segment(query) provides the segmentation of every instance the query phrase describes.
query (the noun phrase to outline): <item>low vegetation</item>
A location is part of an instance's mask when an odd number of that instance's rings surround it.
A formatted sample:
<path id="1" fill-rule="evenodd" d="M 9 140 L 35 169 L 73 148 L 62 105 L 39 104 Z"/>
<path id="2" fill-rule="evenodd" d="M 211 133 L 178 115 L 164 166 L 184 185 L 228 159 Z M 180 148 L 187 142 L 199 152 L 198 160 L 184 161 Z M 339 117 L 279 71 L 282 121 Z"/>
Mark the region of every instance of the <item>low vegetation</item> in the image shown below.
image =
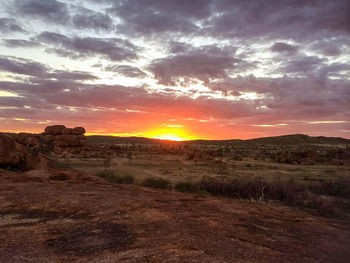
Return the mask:
<path id="1" fill-rule="evenodd" d="M 293 135 L 244 141 L 239 140 L 219 141 L 162 142 L 157 140 L 114 137 L 109 138 L 89 137 L 84 152 L 74 159 L 70 159 L 73 168 L 97 175 L 113 183 L 132 183 L 148 187 L 191 193 L 229 197 L 267 203 L 277 201 L 287 205 L 318 211 L 321 215 L 330 216 L 350 212 L 350 141 L 339 138 L 319 138 L 300 135 Z"/>
<path id="2" fill-rule="evenodd" d="M 118 175 L 114 172 L 110 170 L 103 170 L 99 172 L 96 175 L 112 183 L 125 184 L 130 184 L 134 183 L 135 179 L 133 176 L 129 175 Z"/>
<path id="3" fill-rule="evenodd" d="M 212 195 L 224 196 L 225 197 L 247 199 L 253 201 L 264 202 L 268 202 L 272 200 L 280 201 L 285 204 L 302 208 L 316 209 L 322 216 L 332 216 L 344 212 L 350 212 L 350 182 L 340 181 L 327 182 L 310 185 L 300 184 L 296 183 L 292 180 L 286 183 L 278 182 L 268 182 L 260 180 L 221 180 L 209 177 L 205 177 L 198 182 L 193 183 L 189 182 L 179 182 L 175 185 L 175 189 L 182 192 L 195 192 L 204 191 Z M 344 200 L 339 200 L 340 197 Z"/>
<path id="4" fill-rule="evenodd" d="M 172 185 L 170 181 L 159 177 L 151 177 L 144 179 L 141 184 L 143 186 L 160 189 L 171 189 L 172 187 Z"/>

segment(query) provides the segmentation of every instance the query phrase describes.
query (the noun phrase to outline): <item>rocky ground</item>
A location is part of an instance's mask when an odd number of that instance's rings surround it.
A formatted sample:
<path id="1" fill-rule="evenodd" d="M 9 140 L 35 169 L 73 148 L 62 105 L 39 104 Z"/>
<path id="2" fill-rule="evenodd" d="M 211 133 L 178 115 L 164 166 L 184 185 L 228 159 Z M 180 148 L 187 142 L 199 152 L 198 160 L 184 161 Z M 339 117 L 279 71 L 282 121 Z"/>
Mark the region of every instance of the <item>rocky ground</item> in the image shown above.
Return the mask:
<path id="1" fill-rule="evenodd" d="M 343 219 L 333 219 L 318 217 L 297 209 L 275 204 L 268 204 L 192 194 L 188 194 L 143 188 L 138 186 L 111 184 L 96 178 L 68 172 L 55 174 L 37 171 L 18 173 L 0 170 L 0 262 L 168 262 L 350 262 L 350 222 Z"/>

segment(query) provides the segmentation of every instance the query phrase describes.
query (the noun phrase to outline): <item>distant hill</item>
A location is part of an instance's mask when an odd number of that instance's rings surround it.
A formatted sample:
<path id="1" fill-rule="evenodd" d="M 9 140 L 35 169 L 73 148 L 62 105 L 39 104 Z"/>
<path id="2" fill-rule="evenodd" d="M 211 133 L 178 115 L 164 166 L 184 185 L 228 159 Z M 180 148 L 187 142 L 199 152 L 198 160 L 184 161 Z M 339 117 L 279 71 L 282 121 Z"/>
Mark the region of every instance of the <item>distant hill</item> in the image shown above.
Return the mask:
<path id="1" fill-rule="evenodd" d="M 155 142 L 156 140 L 148 138 L 142 137 L 123 137 L 113 136 L 89 135 L 91 136 L 87 136 L 87 142 L 90 143 L 110 143 L 121 144 L 125 143 L 138 144 L 150 144 Z"/>
<path id="2" fill-rule="evenodd" d="M 246 140 L 235 139 L 231 140 L 198 140 L 178 142 L 165 140 L 153 139 L 142 137 L 127 137 L 107 136 L 103 136 L 97 135 L 87 136 L 88 140 L 87 139 L 88 143 L 99 143 L 132 144 L 157 144 L 161 143 L 188 144 L 192 145 L 195 144 L 210 145 L 245 144 L 247 143 L 272 145 L 284 145 L 307 144 L 341 144 L 350 145 L 350 139 L 347 139 L 339 137 L 323 137 L 325 136 L 312 137 L 307 135 L 299 134 L 291 134 L 293 135 L 288 135 L 269 137 L 265 137 Z"/>
<path id="3" fill-rule="evenodd" d="M 247 140 L 246 141 L 246 142 L 250 142 L 262 144 L 288 145 L 293 144 L 350 144 L 350 139 L 346 139 L 339 137 L 323 137 L 325 136 L 312 137 L 307 135 L 299 134 L 294 134 L 290 135 L 287 135 L 271 137 L 266 137 Z"/>

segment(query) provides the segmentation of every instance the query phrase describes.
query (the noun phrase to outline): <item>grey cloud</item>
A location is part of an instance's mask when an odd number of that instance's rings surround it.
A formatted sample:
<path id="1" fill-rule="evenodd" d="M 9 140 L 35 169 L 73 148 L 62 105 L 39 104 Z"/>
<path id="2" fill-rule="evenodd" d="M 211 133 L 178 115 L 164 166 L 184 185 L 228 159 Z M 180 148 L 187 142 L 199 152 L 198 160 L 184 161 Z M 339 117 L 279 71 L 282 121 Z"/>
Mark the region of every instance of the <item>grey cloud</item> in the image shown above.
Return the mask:
<path id="1" fill-rule="evenodd" d="M 285 62 L 279 70 L 280 70 L 285 73 L 303 73 L 305 74 L 310 73 L 317 74 L 318 71 L 323 64 L 326 60 L 327 59 L 317 57 L 315 56 L 304 56 L 306 57 L 301 57 L 293 58 Z"/>
<path id="2" fill-rule="evenodd" d="M 50 78 L 55 78 L 61 80 L 71 80 L 76 81 L 93 80 L 97 79 L 97 77 L 91 74 L 86 72 L 76 71 L 68 71 L 56 70 L 49 74 Z"/>
<path id="3" fill-rule="evenodd" d="M 70 38 L 61 34 L 50 32 L 44 32 L 36 37 L 37 40 L 45 43 L 53 45 L 55 48 L 49 50 L 54 51 L 58 50 L 60 55 L 72 56 L 73 54 L 80 57 L 85 57 L 97 55 L 101 55 L 115 61 L 130 60 L 138 58 L 136 52 L 137 52 L 138 48 L 128 41 L 118 38 L 105 38 L 83 37 L 74 37 Z"/>
<path id="4" fill-rule="evenodd" d="M 7 47 L 12 48 L 27 48 L 40 47 L 41 45 L 41 44 L 34 41 L 32 41 L 21 39 L 3 39 L 3 41 Z"/>
<path id="5" fill-rule="evenodd" d="M 214 5 L 213 16 L 203 22 L 204 26 L 200 32 L 203 34 L 208 34 L 222 38 L 240 38 L 260 40 L 261 39 L 291 39 L 302 42 L 313 42 L 314 39 L 334 37 L 344 34 L 349 35 L 350 31 L 349 13 L 350 7 L 349 1 L 345 0 L 341 0 L 329 1 L 325 0 L 313 1 L 296 1 L 292 0 L 282 1 L 265 0 L 259 1 L 217 0 Z"/>
<path id="6" fill-rule="evenodd" d="M 341 63 L 332 63 L 332 64 L 324 66 L 320 69 L 319 74 L 321 76 L 327 77 L 328 76 L 336 77 L 341 78 L 348 78 L 346 77 L 350 75 L 350 66 L 349 64 Z"/>
<path id="7" fill-rule="evenodd" d="M 289 55 L 295 54 L 298 50 L 298 47 L 296 46 L 291 45 L 286 43 L 280 42 L 275 42 L 270 48 L 271 51 L 281 53 L 285 53 Z"/>
<path id="8" fill-rule="evenodd" d="M 108 14 L 104 14 L 100 12 L 95 12 L 85 8 L 80 8 L 78 13 L 76 14 L 72 17 L 72 21 L 73 25 L 77 28 L 84 29 L 89 29 L 89 28 L 97 30 L 104 30 L 109 31 L 107 30 L 112 30 L 114 26 L 113 24 L 113 20 L 111 18 Z"/>
<path id="9" fill-rule="evenodd" d="M 12 57 L 11 58 L 5 57 L 0 57 L 0 70 L 18 74 L 26 75 L 30 76 L 41 77 L 45 76 L 48 69 L 47 67 L 39 63 L 23 59 L 16 58 Z"/>
<path id="10" fill-rule="evenodd" d="M 110 71 L 122 74 L 125 76 L 132 78 L 141 78 L 146 76 L 145 72 L 136 67 L 131 66 L 127 65 L 110 65 L 105 68 L 106 71 Z"/>
<path id="11" fill-rule="evenodd" d="M 108 112 L 113 116 L 115 109 L 122 110 L 134 108 L 147 112 L 172 116 L 184 114 L 186 108 L 186 114 L 191 113 L 202 119 L 212 117 L 217 120 L 224 119 L 232 120 L 243 117 L 247 119 L 248 123 L 259 123 L 270 122 L 285 123 L 290 121 L 316 119 L 346 119 L 350 113 L 348 107 L 350 100 L 349 81 L 330 80 L 285 78 L 274 79 L 264 78 L 246 77 L 235 78 L 217 85 L 215 90 L 226 90 L 228 94 L 244 94 L 244 92 L 256 92 L 264 95 L 262 98 L 248 101 L 243 99 L 234 101 L 218 99 L 214 99 L 204 95 L 196 99 L 192 99 L 184 95 L 180 96 L 170 93 L 148 93 L 145 88 L 124 87 L 119 85 L 93 85 L 78 83 L 66 83 L 61 81 L 43 80 L 35 84 L 7 82 L 0 82 L 0 86 L 7 90 L 15 92 L 25 97 L 29 101 L 21 100 L 24 104 L 31 103 L 32 98 L 52 105 L 66 107 L 84 107 L 82 111 L 78 110 L 78 114 L 86 114 L 87 110 L 100 107 L 104 108 L 103 115 Z M 106 118 L 106 116 L 100 116 L 97 111 L 91 118 Z M 264 110 L 258 108 L 262 106 L 267 106 Z M 119 113 L 115 118 L 122 118 Z"/>
<path id="12" fill-rule="evenodd" d="M 22 33 L 26 31 L 21 27 L 21 26 L 17 24 L 15 19 L 9 18 L 0 18 L 0 32 L 7 33 L 18 32 Z"/>
<path id="13" fill-rule="evenodd" d="M 262 95 L 262 99 L 257 100 L 259 106 L 267 106 L 266 110 L 256 111 L 262 114 L 266 114 L 272 119 L 280 121 L 287 120 L 309 119 L 315 117 L 325 118 L 329 116 L 336 115 L 340 118 L 346 119 L 350 112 L 348 106 L 350 102 L 350 91 L 349 89 L 350 81 L 346 80 L 327 80 L 321 77 L 315 78 L 257 78 L 253 76 L 241 77 L 230 79 L 211 85 L 211 89 L 217 91 L 222 91 L 223 94 L 236 96 L 248 92 L 253 92 Z"/>
<path id="14" fill-rule="evenodd" d="M 115 2 L 113 7 L 108 10 L 124 20 L 124 23 L 119 28 L 125 32 L 129 32 L 132 31 L 137 33 L 146 34 L 170 32 L 175 32 L 190 33 L 198 29 L 198 26 L 196 25 L 194 20 L 204 18 L 210 16 L 210 5 L 209 1 L 202 0 L 182 1 L 175 0 L 175 1 L 150 0 L 142 1 L 142 6 L 140 6 L 140 2 L 136 0 L 132 0 L 126 1 Z"/>
<path id="15" fill-rule="evenodd" d="M 43 18 L 48 20 L 52 22 L 66 23 L 70 18 L 69 12 L 68 8 L 66 4 L 55 0 L 46 1 L 38 0 L 16 0 L 14 8 L 16 9 L 16 11 L 22 15 L 26 15 L 31 16 Z"/>
<path id="16" fill-rule="evenodd" d="M 309 48 L 313 51 L 317 51 L 321 54 L 325 55 L 326 56 L 338 56 L 345 52 L 347 45 L 348 40 L 346 38 L 342 37 L 338 37 L 330 40 L 326 39 L 321 39 L 323 40 L 316 41 L 309 46 Z"/>
<path id="17" fill-rule="evenodd" d="M 174 54 L 181 53 L 185 53 L 194 48 L 193 47 L 193 46 L 187 43 L 180 42 L 176 41 L 172 41 L 169 45 L 169 52 Z"/>
<path id="18" fill-rule="evenodd" d="M 196 78 L 208 82 L 210 78 L 223 78 L 227 77 L 227 70 L 231 70 L 244 61 L 234 57 L 236 48 L 232 47 L 226 47 L 220 48 L 210 45 L 196 48 L 191 48 L 188 50 L 183 49 L 184 53 L 180 53 L 175 55 L 153 61 L 149 67 L 150 70 L 161 84 L 172 85 L 181 77 Z"/>
<path id="19" fill-rule="evenodd" d="M 38 78 L 37 80 L 33 79 L 32 82 L 39 82 L 43 79 L 48 79 L 53 78 L 58 79 L 61 81 L 77 81 L 92 80 L 97 78 L 89 73 L 78 71 L 70 71 L 54 70 L 49 67 L 37 62 L 29 60 L 13 57 L 8 57 L 0 56 L 0 70 L 17 74 L 30 76 Z"/>

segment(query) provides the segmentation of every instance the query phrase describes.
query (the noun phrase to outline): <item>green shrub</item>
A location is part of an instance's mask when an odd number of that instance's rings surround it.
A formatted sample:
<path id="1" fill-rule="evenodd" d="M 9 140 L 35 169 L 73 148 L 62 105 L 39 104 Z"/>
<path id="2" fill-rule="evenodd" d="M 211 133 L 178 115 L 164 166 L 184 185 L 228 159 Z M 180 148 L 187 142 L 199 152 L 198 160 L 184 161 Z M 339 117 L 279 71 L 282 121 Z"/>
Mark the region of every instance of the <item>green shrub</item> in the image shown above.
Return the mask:
<path id="1" fill-rule="evenodd" d="M 197 187 L 196 188 L 196 184 L 189 182 L 179 182 L 175 184 L 175 190 L 176 190 L 180 192 L 193 192 L 195 191 Z"/>
<path id="2" fill-rule="evenodd" d="M 148 187 L 156 188 L 161 189 L 170 189 L 172 188 L 171 183 L 170 181 L 159 177 L 151 177 L 147 178 L 142 181 L 142 185 Z"/>
<path id="3" fill-rule="evenodd" d="M 129 175 L 116 175 L 113 171 L 109 170 L 105 170 L 98 172 L 96 175 L 112 183 L 125 184 L 130 184 L 134 183 L 135 179 L 133 176 Z"/>

